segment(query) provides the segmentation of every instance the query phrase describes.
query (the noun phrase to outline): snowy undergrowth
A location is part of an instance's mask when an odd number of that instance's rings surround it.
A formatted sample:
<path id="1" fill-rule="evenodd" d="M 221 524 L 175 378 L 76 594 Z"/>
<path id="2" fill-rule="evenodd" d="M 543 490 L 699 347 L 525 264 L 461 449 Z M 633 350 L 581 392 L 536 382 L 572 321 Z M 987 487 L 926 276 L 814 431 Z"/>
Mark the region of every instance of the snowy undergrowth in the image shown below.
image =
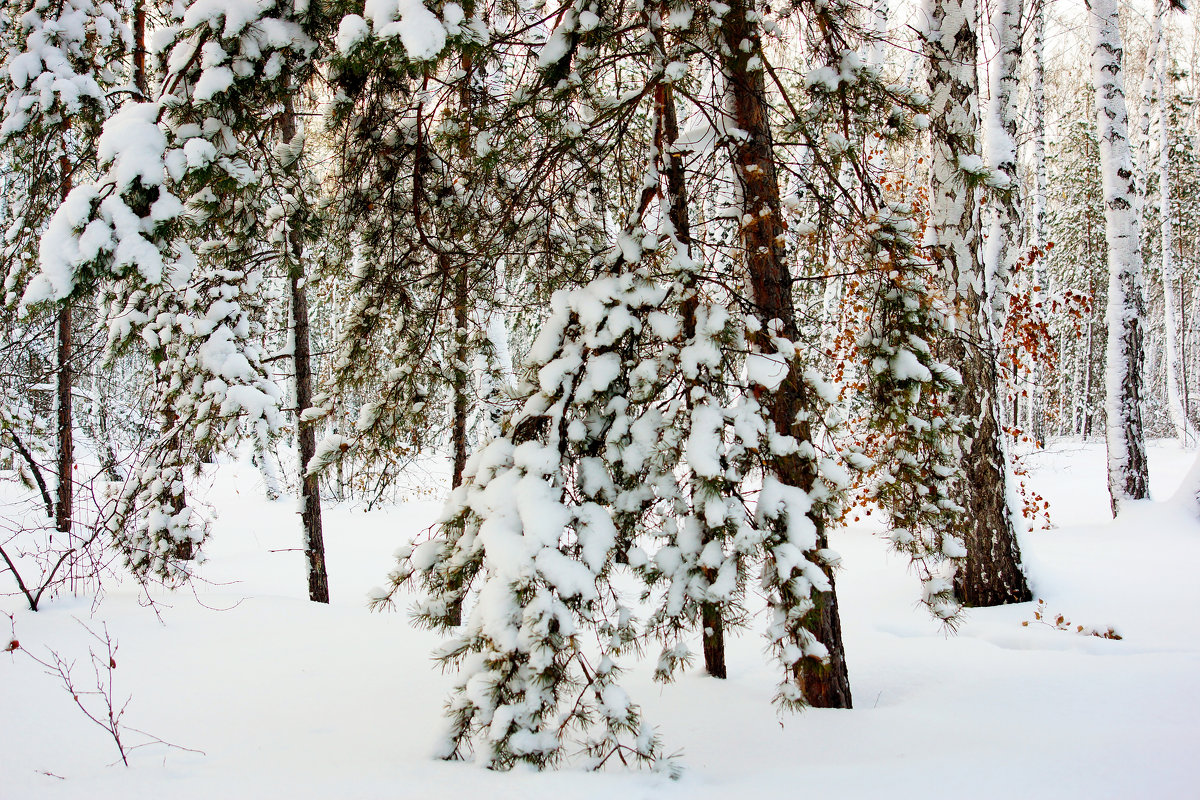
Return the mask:
<path id="1" fill-rule="evenodd" d="M 838 584 L 856 709 L 777 717 L 770 704 L 776 677 L 760 656 L 764 641 L 748 634 L 729 641 L 729 681 L 715 681 L 694 670 L 666 688 L 652 684 L 649 663 L 626 679 L 670 750 L 681 749 L 686 772 L 679 782 L 641 773 L 496 773 L 431 759 L 451 681 L 429 659 L 437 637 L 411 628 L 403 614 L 368 614 L 364 595 L 386 573 L 395 547 L 434 521 L 439 504 L 425 498 L 366 513 L 351 506 L 329 509 L 326 522 L 332 606 L 308 604 L 293 501 L 266 502 L 257 471 L 244 463 L 219 467 L 206 496 L 220 511 L 197 593 L 180 592 L 162 599 L 162 625 L 129 588 L 113 587 L 93 615 L 91 598 L 61 598 L 32 615 L 7 597 L 0 607 L 15 612 L 20 645 L 40 653 L 48 646 L 86 666 L 86 635 L 76 621 L 106 622 L 119 643 L 117 691 L 132 693 L 128 723 L 205 755 L 147 747 L 132 754 L 132 770 L 107 766 L 118 756 L 102 731 L 86 722 L 60 687 L 27 658 L 0 659 L 0 798 L 258 798 L 609 797 L 719 798 L 781 793 L 831 797 L 1190 797 L 1200 775 L 1194 752 L 1200 733 L 1200 618 L 1200 584 L 1192 577 L 1200 556 L 1200 526 L 1188 508 L 1169 503 L 1131 504 L 1119 524 L 1107 520 L 1103 443 L 1061 442 L 1029 457 L 1035 488 L 1047 497 L 1057 529 L 1025 535 L 1022 543 L 1036 595 L 1076 624 L 1115 629 L 1125 638 L 1115 642 L 1033 624 L 1033 604 L 969 611 L 959 634 L 948 638 L 918 605 L 915 580 L 881 540 L 861 526 L 832 537 L 845 562 Z M 1165 443 L 1150 449 L 1154 496 L 1168 499 L 1194 456 Z"/>

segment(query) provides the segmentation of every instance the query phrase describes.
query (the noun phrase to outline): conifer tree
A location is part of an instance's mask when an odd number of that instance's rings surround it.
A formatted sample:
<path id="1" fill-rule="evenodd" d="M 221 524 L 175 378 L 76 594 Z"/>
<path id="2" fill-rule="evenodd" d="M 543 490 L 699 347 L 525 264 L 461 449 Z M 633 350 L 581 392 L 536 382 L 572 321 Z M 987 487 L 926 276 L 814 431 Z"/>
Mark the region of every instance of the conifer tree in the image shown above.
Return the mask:
<path id="1" fill-rule="evenodd" d="M 162 429 L 126 486 L 109 523 L 134 571 L 171 580 L 186 578 L 191 568 L 185 563 L 204 536 L 204 522 L 184 503 L 185 468 L 195 462 L 187 449 L 229 442 L 241 424 L 276 426 L 280 391 L 264 370 L 254 338 L 260 326 L 262 272 L 256 243 L 270 242 L 270 230 L 281 222 L 260 204 L 270 195 L 259 191 L 262 153 L 255 145 L 262 108 L 279 103 L 290 91 L 290 80 L 304 81 L 317 45 L 307 32 L 323 22 L 315 11 L 263 5 L 250 18 L 225 7 L 199 2 L 174 8 L 161 88 L 155 101 L 127 103 L 106 122 L 98 143 L 100 179 L 74 187 L 55 213 L 41 242 L 38 273 L 25 292 L 24 303 L 66 302 L 84 293 L 100 292 L 106 304 L 113 349 L 143 343 L 155 366 L 160 389 L 156 403 Z"/>
<path id="2" fill-rule="evenodd" d="M 1046 259 L 1046 273 L 1058 289 L 1050 301 L 1065 311 L 1062 300 L 1068 297 L 1087 298 L 1077 321 L 1064 314 L 1052 315 L 1052 327 L 1060 368 L 1052 393 L 1056 404 L 1057 431 L 1062 435 L 1087 437 L 1096 431 L 1104 401 L 1103 354 L 1106 326 L 1102 299 L 1107 287 L 1107 258 L 1104 237 L 1104 207 L 1096 126 L 1089 113 L 1071 114 L 1075 121 L 1064 132 L 1060 146 L 1048 158 L 1048 185 L 1057 188 L 1047 201 L 1047 234 L 1054 244 Z"/>
<path id="3" fill-rule="evenodd" d="M 925 386 L 937 392 L 957 384 L 954 371 L 937 362 L 927 341 L 938 334 L 940 318 L 920 279 L 912 219 L 880 202 L 864 146 L 877 135 L 899 135 L 916 100 L 861 62 L 853 48 L 864 40 L 848 5 L 799 8 L 814 66 L 800 88 L 785 84 L 769 64 L 761 37 L 779 35 L 778 22 L 767 12 L 746 7 L 649 10 L 641 18 L 603 17 L 590 8 L 571 8 L 540 50 L 535 83 L 520 83 L 495 118 L 510 132 L 528 118 L 569 121 L 555 132 L 576 147 L 549 140 L 546 178 L 567 186 L 602 169 L 625 196 L 607 248 L 593 253 L 588 282 L 553 294 L 550 314 L 527 356 L 523 403 L 494 439 L 470 457 L 438 528 L 428 540 L 404 551 L 381 605 L 409 582 L 424 588 L 417 618 L 450 635 L 439 656 L 462 671 L 449 705 L 450 729 L 442 756 L 457 757 L 472 749 L 488 767 L 555 765 L 572 739 L 582 742 L 594 765 L 622 754 L 654 761 L 660 754 L 650 730 L 618 687 L 619 663 L 648 638 L 662 642 L 656 675 L 667 680 L 691 657 L 685 640 L 699 626 L 710 673 L 722 671 L 720 630 L 747 623 L 744 599 L 751 579 L 768 600 L 767 638 L 782 675 L 776 700 L 785 707 L 850 705 L 826 532 L 840 518 L 848 471 L 834 445 L 836 390 L 824 379 L 797 313 L 788 215 L 805 203 L 785 202 L 779 176 L 785 164 L 819 218 L 857 233 L 856 251 L 884 303 L 877 323 L 890 326 L 863 348 L 884 398 L 879 424 L 927 461 L 896 473 L 890 503 L 916 531 L 894 535 L 896 545 L 927 565 L 925 599 L 943 620 L 957 613 L 941 563 L 962 554 L 944 523 L 956 510 L 944 488 L 956 474 L 943 440 L 953 430 L 936 403 L 916 409 Z M 613 578 L 626 570 L 642 580 L 653 610 L 642 628 Z M 590 144 L 616 132 L 639 161 L 613 164 Z M 716 193 L 689 205 L 688 173 L 714 181 Z M 523 140 L 517 135 L 494 151 L 495 169 L 503 175 Z M 837 181 L 846 163 L 868 201 Z M 905 492 L 910 475 L 933 488 Z M 767 76 L 782 103 L 768 104 Z M 605 69 L 620 63 L 622 83 Z"/>
<path id="4" fill-rule="evenodd" d="M 10 4 L 0 22 L 0 45 L 4 49 L 0 94 L 3 116 L 0 122 L 0 151 L 9 171 L 6 208 L 8 227 L 4 252 L 6 306 L 11 308 L 27 285 L 33 265 L 34 244 L 45 228 L 49 212 L 61 202 L 79 177 L 87 176 L 93 165 L 92 150 L 99 127 L 113 106 L 108 96 L 120 79 L 119 60 L 128 46 L 129 33 L 113 4 L 78 0 Z M 55 311 L 56 456 L 55 528 L 63 534 L 72 529 L 75 479 L 73 396 L 78 359 L 74 353 L 73 308 L 68 302 Z"/>

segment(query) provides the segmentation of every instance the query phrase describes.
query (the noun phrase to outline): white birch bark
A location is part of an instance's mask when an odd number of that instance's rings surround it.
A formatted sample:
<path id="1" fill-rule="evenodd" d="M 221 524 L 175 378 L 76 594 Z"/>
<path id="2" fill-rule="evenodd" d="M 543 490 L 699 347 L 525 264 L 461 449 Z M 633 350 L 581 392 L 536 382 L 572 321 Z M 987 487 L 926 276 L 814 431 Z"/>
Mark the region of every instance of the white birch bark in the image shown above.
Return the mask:
<path id="1" fill-rule="evenodd" d="M 1121 501 L 1148 498 L 1148 477 L 1141 408 L 1144 318 L 1142 253 L 1140 245 L 1139 194 L 1129 143 L 1127 109 L 1123 87 L 1123 47 L 1118 25 L 1117 0 L 1087 0 L 1092 40 L 1092 62 L 1105 211 L 1105 221 L 1109 271 L 1107 322 L 1108 330 L 1106 373 L 1106 436 L 1108 451 L 1108 481 L 1113 514 L 1117 515 Z"/>
<path id="2" fill-rule="evenodd" d="M 1167 72 L 1166 44 L 1163 20 L 1167 7 L 1165 0 L 1155 2 L 1155 27 L 1160 33 L 1155 74 L 1155 93 L 1157 114 L 1158 152 L 1158 175 L 1160 206 L 1161 275 L 1164 305 L 1164 339 L 1168 412 L 1177 437 L 1183 446 L 1192 446 L 1197 440 L 1195 428 L 1187 417 L 1180 388 L 1181 367 L 1175 292 L 1174 287 L 1180 276 L 1173 259 L 1174 235 L 1171 210 L 1170 137 L 1169 99 L 1171 95 L 1170 79 Z"/>
<path id="3" fill-rule="evenodd" d="M 1046 156 L 1045 58 L 1044 53 L 1045 29 L 1045 7 L 1047 0 L 1033 0 L 1032 30 L 1033 34 L 1032 48 L 1034 60 L 1031 79 L 1031 96 L 1033 108 L 1033 138 L 1035 179 L 1033 201 L 1033 239 L 1040 248 L 1047 244 L 1046 227 L 1046 196 L 1048 180 Z M 1035 283 L 1042 287 L 1044 259 L 1040 258 L 1035 261 Z"/>
<path id="4" fill-rule="evenodd" d="M 882 69 L 885 59 L 889 14 L 889 5 L 888 0 L 872 0 L 872 26 L 874 35 L 868 55 L 868 63 L 878 69 Z"/>
<path id="5" fill-rule="evenodd" d="M 922 32 L 923 49 L 929 63 L 931 148 L 930 205 L 931 256 L 942 274 L 942 282 L 955 309 L 956 339 L 951 345 L 950 361 L 962 372 L 963 384 L 956 410 L 968 423 L 970 438 L 964 443 L 963 463 L 965 478 L 958 487 L 957 503 L 966 509 L 958 533 L 969 551 L 954 580 L 958 599 L 966 606 L 988 606 L 1028 600 L 1031 596 L 1020 566 L 1020 555 L 1012 522 L 1008 474 L 999 421 L 995 338 L 981 252 L 980 198 L 983 184 L 992 174 L 979 155 L 978 66 L 979 44 L 975 24 L 978 11 L 975 0 L 926 0 L 927 30 Z"/>
<path id="6" fill-rule="evenodd" d="M 1163 11 L 1165 7 L 1165 0 L 1154 0 L 1154 10 L 1151 33 L 1147 51 L 1147 65 L 1141 88 L 1142 99 L 1138 125 L 1137 156 L 1134 166 L 1138 192 L 1138 209 L 1140 218 L 1144 218 L 1142 205 L 1148 196 L 1148 177 L 1152 170 L 1151 129 L 1156 106 L 1157 76 L 1157 66 L 1163 39 Z"/>
<path id="7" fill-rule="evenodd" d="M 1017 138 L 1017 96 L 1022 47 L 1022 0 L 998 0 L 995 26 L 998 49 L 991 74 L 992 86 L 987 142 L 989 165 L 997 172 L 990 233 L 985 252 L 985 263 L 992 318 L 997 331 L 1003 330 L 1006 319 L 1009 289 L 1021 249 L 1020 183 L 1018 179 Z"/>
<path id="8" fill-rule="evenodd" d="M 1045 61 L 1044 54 L 1046 0 L 1032 0 L 1032 37 L 1033 64 L 1031 80 L 1031 97 L 1033 108 L 1033 137 L 1034 189 L 1032 201 L 1032 240 L 1040 253 L 1033 259 L 1031 274 L 1031 294 L 1033 307 L 1040 316 L 1043 312 L 1043 300 L 1046 291 L 1045 252 L 1048 245 L 1046 231 L 1046 195 L 1048 179 L 1046 157 Z M 1044 383 L 1046 379 L 1041 363 L 1035 361 L 1031 402 L 1031 433 L 1039 446 L 1045 444 L 1047 431 Z"/>

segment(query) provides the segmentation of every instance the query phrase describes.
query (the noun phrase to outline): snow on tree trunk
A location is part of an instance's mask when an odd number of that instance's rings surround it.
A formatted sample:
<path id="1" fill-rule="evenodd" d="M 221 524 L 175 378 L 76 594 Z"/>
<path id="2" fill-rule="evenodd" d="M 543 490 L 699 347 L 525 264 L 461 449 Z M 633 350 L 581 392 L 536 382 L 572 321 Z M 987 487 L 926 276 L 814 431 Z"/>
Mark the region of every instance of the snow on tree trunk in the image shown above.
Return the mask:
<path id="1" fill-rule="evenodd" d="M 978 155 L 978 95 L 977 86 L 978 40 L 974 26 L 977 10 L 974 0 L 929 0 L 927 7 L 928 29 L 923 35 L 932 99 L 930 111 L 932 138 L 930 214 L 933 259 L 939 267 L 956 315 L 957 336 L 952 340 L 947 361 L 960 368 L 963 380 L 957 411 L 968 422 L 963 457 L 964 479 L 960 482 L 958 504 L 966 509 L 959 522 L 967 553 L 954 578 L 958 598 L 967 606 L 989 606 L 1032 599 L 1023 573 L 1009 505 L 1008 473 L 999 420 L 995 342 L 983 267 L 980 261 L 980 192 L 983 183 L 997 181 Z"/>
<path id="2" fill-rule="evenodd" d="M 1117 515 L 1121 501 L 1148 498 L 1148 474 L 1141 408 L 1144 328 L 1143 270 L 1140 238 L 1139 195 L 1130 149 L 1122 63 L 1123 47 L 1118 25 L 1117 0 L 1088 0 L 1092 45 L 1092 65 L 1102 174 L 1109 282 L 1107 319 L 1108 333 L 1106 372 L 1106 434 L 1108 453 L 1108 481 L 1113 515 Z"/>
<path id="3" fill-rule="evenodd" d="M 752 298 L 763 326 L 752 345 L 767 353 L 773 352 L 772 335 L 793 342 L 799 338 L 791 279 L 785 247 L 785 233 L 763 68 L 750 66 L 751 59 L 760 59 L 761 42 L 751 9 L 744 0 L 733 0 L 719 32 L 724 44 L 720 61 L 726 78 L 730 112 L 734 125 L 746 134 L 730 144 L 740 185 L 742 208 L 741 236 Z M 826 568 L 828 591 L 813 591 L 817 619 L 809 630 L 828 650 L 828 660 L 799 659 L 794 668 L 806 702 L 816 707 L 850 708 L 852 703 L 832 569 Z M 812 442 L 812 432 L 806 411 L 812 390 L 796 369 L 790 369 L 782 384 L 767 396 L 772 418 L 782 433 L 802 442 Z M 814 462 L 796 453 L 774 459 L 773 470 L 781 483 L 809 492 L 818 480 Z M 819 547 L 827 548 L 826 535 L 820 519 L 816 517 Z"/>
<path id="4" fill-rule="evenodd" d="M 292 313 L 293 357 L 297 438 L 301 468 L 300 486 L 301 514 L 304 547 L 308 568 L 308 584 L 310 601 L 329 603 L 329 591 L 323 535 L 322 514 L 318 473 L 307 468 L 317 452 L 314 426 L 303 421 L 304 411 L 313 405 L 309 309 L 304 262 L 304 249 L 300 231 L 302 220 L 294 219 L 284 240 L 284 261 L 287 265 Z M 284 145 L 296 147 L 304 141 L 298 134 L 293 100 L 286 96 L 279 129 Z M 303 162 L 298 153 L 290 166 L 294 173 Z"/>
<path id="5" fill-rule="evenodd" d="M 1181 277 L 1172 253 L 1175 243 L 1171 204 L 1172 188 L 1170 156 L 1171 152 L 1169 108 L 1172 88 L 1167 68 L 1165 28 L 1166 0 L 1157 0 L 1155 4 L 1156 53 L 1155 66 L 1155 89 L 1158 141 L 1158 182 L 1160 209 L 1159 243 L 1161 254 L 1161 273 L 1164 307 L 1164 339 L 1168 412 L 1177 437 L 1185 447 L 1196 443 L 1197 437 L 1195 428 L 1186 414 L 1180 384 L 1182 372 L 1176 304 L 1175 284 Z"/>
<path id="6" fill-rule="evenodd" d="M 671 153 L 669 145 L 679 140 L 680 134 L 673 88 L 669 85 L 656 86 L 655 103 L 659 123 L 656 147 L 665 154 L 663 171 L 666 185 L 666 213 L 676 249 L 684 259 L 690 261 L 692 241 L 688 191 L 682 154 Z M 723 609 L 720 603 L 701 603 L 701 637 L 706 672 L 711 676 L 723 679 L 727 677 Z M 693 294 L 683 304 L 683 329 L 686 337 L 694 337 L 696 332 L 698 302 Z M 719 579 L 718 568 L 714 566 L 702 567 L 705 579 L 710 585 Z M 661 26 L 655 30 L 658 46 L 666 53 L 665 37 Z M 712 534 L 706 529 L 702 535 L 702 545 L 707 546 Z M 690 388 L 688 394 L 689 411 L 692 405 Z"/>
<path id="7" fill-rule="evenodd" d="M 996 27 L 998 52 L 992 66 L 992 89 L 987 136 L 989 166 L 995 170 L 991 229 L 985 252 L 986 286 L 991 302 L 992 324 L 996 330 L 1002 330 L 1007 316 L 1009 288 L 1021 250 L 1021 205 L 1017 150 L 1018 86 L 1022 49 L 1022 0 L 999 0 Z"/>
<path id="8" fill-rule="evenodd" d="M 303 424 L 301 417 L 303 411 L 312 406 L 311 354 L 309 330 L 307 291 L 303 281 L 302 270 L 296 269 L 289 278 L 293 311 L 294 343 L 293 363 L 295 371 L 297 411 L 297 442 L 302 466 L 301 487 L 301 515 L 305 553 L 308 566 L 308 584 L 310 601 L 329 603 L 328 577 L 326 568 L 319 483 L 319 476 L 305 468 L 316 452 L 315 432 L 312 425 Z"/>

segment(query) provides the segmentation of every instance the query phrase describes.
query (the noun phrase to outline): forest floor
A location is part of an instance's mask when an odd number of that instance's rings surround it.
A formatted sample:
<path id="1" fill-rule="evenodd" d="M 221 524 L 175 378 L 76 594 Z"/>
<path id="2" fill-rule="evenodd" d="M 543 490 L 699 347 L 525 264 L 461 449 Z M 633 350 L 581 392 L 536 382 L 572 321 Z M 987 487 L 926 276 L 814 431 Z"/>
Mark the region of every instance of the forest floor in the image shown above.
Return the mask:
<path id="1" fill-rule="evenodd" d="M 391 569 L 391 551 L 433 522 L 439 503 L 420 497 L 368 512 L 346 505 L 327 510 L 326 529 L 332 605 L 308 604 L 294 500 L 265 501 L 258 472 L 246 463 L 222 465 L 209 475 L 203 494 L 219 511 L 201 583 L 146 605 L 134 587 L 109 586 L 102 598 L 61 596 L 31 614 L 12 596 L 0 597 L 0 609 L 12 614 L 21 649 L 46 660 L 51 649 L 76 664 L 73 674 L 85 689 L 94 685 L 86 629 L 106 627 L 119 646 L 112 676 L 117 699 L 126 698 L 127 746 L 146 741 L 135 728 L 191 751 L 152 744 L 134 750 L 125 769 L 108 734 L 85 718 L 58 680 L 20 651 L 0 656 L 0 800 L 55 798 L 226 798 L 347 800 L 351 798 L 747 798 L 777 796 L 840 798 L 1196 798 L 1200 793 L 1200 525 L 1190 505 L 1169 499 L 1195 457 L 1164 441 L 1150 449 L 1154 502 L 1132 504 L 1117 523 L 1109 519 L 1103 442 L 1061 441 L 1027 458 L 1032 486 L 1049 500 L 1054 530 L 1029 532 L 1021 539 L 1030 580 L 1052 623 L 1037 622 L 1034 603 L 968 612 L 957 634 L 948 634 L 918 606 L 919 583 L 865 523 L 834 535 L 833 546 L 844 556 L 838 586 L 855 709 L 779 716 L 770 704 L 777 678 L 766 664 L 758 630 L 747 630 L 729 642 L 729 680 L 717 681 L 693 669 L 669 687 L 652 683 L 649 666 L 631 669 L 624 684 L 684 767 L 681 779 L 636 772 L 491 773 L 472 764 L 439 762 L 431 757 L 450 680 L 429 659 L 438 637 L 412 627 L 404 613 L 368 613 L 364 597 Z M 1119 640 L 1078 633 L 1075 626 L 1119 632 Z M 0 574 L 0 592 L 10 592 L 10 576 Z M 1053 627 L 1061 613 L 1070 630 Z"/>

